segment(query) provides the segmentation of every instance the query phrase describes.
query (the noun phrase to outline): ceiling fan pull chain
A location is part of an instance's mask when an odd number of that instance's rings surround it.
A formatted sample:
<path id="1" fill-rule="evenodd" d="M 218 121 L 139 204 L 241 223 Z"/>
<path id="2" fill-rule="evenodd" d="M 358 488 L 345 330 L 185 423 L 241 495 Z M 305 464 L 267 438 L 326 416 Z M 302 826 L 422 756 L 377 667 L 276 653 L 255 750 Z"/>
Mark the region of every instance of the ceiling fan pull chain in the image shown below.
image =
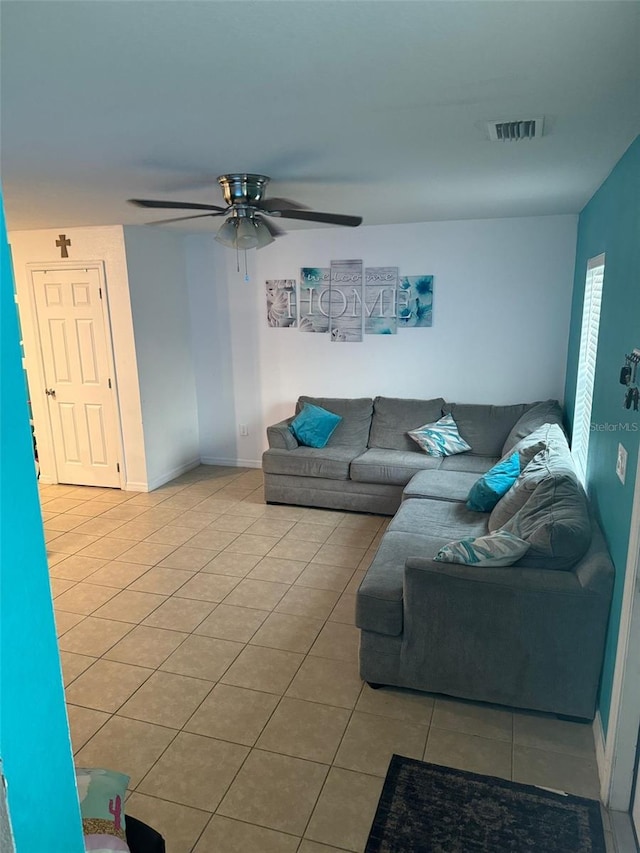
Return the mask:
<path id="1" fill-rule="evenodd" d="M 236 248 L 237 266 L 237 270 L 238 274 L 240 272 L 239 261 L 239 249 L 236 241 Z"/>
<path id="2" fill-rule="evenodd" d="M 245 274 L 244 278 L 245 282 L 249 282 L 248 270 L 247 265 L 247 252 L 245 249 L 244 253 L 245 265 Z"/>

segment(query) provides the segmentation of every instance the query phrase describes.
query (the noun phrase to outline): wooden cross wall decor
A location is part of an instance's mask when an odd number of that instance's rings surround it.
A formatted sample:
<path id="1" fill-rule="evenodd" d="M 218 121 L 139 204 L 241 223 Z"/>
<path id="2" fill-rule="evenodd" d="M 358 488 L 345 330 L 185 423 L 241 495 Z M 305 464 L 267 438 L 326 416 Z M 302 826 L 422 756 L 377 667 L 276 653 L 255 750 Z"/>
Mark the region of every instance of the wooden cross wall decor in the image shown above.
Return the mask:
<path id="1" fill-rule="evenodd" d="M 67 239 L 65 234 L 60 234 L 58 240 L 56 240 L 56 247 L 59 247 L 61 250 L 61 258 L 67 258 L 69 257 L 67 249 L 68 246 L 71 246 L 71 240 Z"/>

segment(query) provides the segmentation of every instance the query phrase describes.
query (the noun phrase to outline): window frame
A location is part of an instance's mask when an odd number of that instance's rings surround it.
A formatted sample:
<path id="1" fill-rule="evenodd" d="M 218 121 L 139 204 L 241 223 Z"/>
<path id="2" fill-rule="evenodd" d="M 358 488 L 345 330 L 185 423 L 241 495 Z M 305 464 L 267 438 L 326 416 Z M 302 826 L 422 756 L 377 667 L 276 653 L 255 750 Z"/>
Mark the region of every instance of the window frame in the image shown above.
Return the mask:
<path id="1" fill-rule="evenodd" d="M 605 266 L 605 252 L 588 260 L 586 272 L 575 392 L 571 451 L 580 481 L 586 487 L 589 447 L 591 428 L 591 419 L 597 360 Z"/>

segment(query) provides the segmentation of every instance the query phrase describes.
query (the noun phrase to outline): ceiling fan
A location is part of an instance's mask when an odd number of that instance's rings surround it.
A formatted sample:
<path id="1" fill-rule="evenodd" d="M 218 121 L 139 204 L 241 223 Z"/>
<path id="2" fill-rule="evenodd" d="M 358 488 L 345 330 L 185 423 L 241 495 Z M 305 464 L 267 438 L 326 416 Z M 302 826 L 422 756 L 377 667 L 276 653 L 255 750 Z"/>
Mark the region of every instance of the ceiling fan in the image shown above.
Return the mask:
<path id="1" fill-rule="evenodd" d="M 200 210 L 208 212 L 161 220 L 152 224 L 161 224 L 183 220 L 207 217 L 229 216 L 218 231 L 215 239 L 229 247 L 242 250 L 261 248 L 273 242 L 274 238 L 286 232 L 265 217 L 284 218 L 354 227 L 361 225 L 362 217 L 313 211 L 298 203 L 285 198 L 264 198 L 265 189 L 270 180 L 266 175 L 235 173 L 218 177 L 226 203 L 225 207 L 207 204 L 143 199 L 129 199 L 130 203 L 145 208 Z"/>

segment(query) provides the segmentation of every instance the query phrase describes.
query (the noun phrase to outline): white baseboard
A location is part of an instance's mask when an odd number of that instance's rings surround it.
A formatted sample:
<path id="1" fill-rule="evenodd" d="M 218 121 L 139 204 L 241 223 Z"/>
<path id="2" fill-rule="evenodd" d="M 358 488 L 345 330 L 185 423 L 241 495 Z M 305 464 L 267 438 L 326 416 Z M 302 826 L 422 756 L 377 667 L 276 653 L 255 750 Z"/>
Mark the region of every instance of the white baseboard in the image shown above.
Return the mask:
<path id="1" fill-rule="evenodd" d="M 146 483 L 131 481 L 126 481 L 124 485 L 123 490 L 127 491 L 136 492 L 147 492 L 150 490 L 148 484 Z"/>
<path id="2" fill-rule="evenodd" d="M 198 457 L 180 465 L 149 481 L 146 491 L 152 491 L 167 483 L 184 473 L 198 466 L 201 462 L 200 458 Z"/>
<path id="3" fill-rule="evenodd" d="M 45 485 L 52 485 L 57 484 L 58 481 L 51 476 L 40 473 L 39 480 L 40 484 Z"/>
<path id="4" fill-rule="evenodd" d="M 226 458 L 210 457 L 201 457 L 201 463 L 208 465 L 217 465 L 231 467 L 243 467 L 260 469 L 262 464 L 260 460 L 253 460 L 233 458 L 233 459 Z"/>
<path id="5" fill-rule="evenodd" d="M 597 710 L 592 726 L 600 787 L 600 798 L 606 807 L 609 796 L 610 770 L 606 753 L 606 744 L 601 715 L 599 710 Z"/>

